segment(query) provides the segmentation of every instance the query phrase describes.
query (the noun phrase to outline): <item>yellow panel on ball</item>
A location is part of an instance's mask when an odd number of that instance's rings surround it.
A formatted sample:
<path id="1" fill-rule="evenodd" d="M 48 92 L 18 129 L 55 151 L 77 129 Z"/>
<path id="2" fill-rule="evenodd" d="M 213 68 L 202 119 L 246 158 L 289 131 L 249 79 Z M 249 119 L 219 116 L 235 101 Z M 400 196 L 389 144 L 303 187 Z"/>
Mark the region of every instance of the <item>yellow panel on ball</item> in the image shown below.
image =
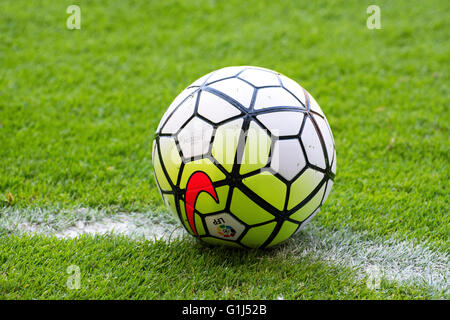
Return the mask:
<path id="1" fill-rule="evenodd" d="M 242 180 L 243 183 L 262 198 L 273 206 L 280 210 L 283 210 L 285 201 L 287 187 L 284 183 L 269 172 L 261 172 L 261 173 L 251 176 Z"/>
<path id="2" fill-rule="evenodd" d="M 233 191 L 230 211 L 237 217 L 244 222 L 250 225 L 262 223 L 272 220 L 274 216 L 255 203 L 252 199 L 248 198 L 243 192 L 236 188 Z"/>
<path id="3" fill-rule="evenodd" d="M 319 191 L 303 206 L 297 211 L 290 215 L 290 218 L 299 222 L 303 221 L 307 218 L 318 208 L 321 203 L 322 198 L 324 193 L 325 187 L 326 184 L 323 184 L 323 185 Z"/>
<path id="4" fill-rule="evenodd" d="M 153 157 L 153 163 L 155 175 L 159 186 L 162 190 L 169 191 L 171 191 L 171 187 L 163 171 L 158 153 L 159 152 L 154 152 Z"/>
<path id="5" fill-rule="evenodd" d="M 297 229 L 299 225 L 291 222 L 289 221 L 284 221 L 279 231 L 275 237 L 272 241 L 267 247 L 270 247 L 280 243 L 280 242 L 284 241 L 294 234 Z"/>
<path id="6" fill-rule="evenodd" d="M 254 122 L 251 122 L 247 133 L 247 137 L 244 152 L 243 157 L 241 161 L 240 174 L 243 174 L 265 167 L 268 161 L 271 144 L 271 140 L 266 131 Z"/>
<path id="7" fill-rule="evenodd" d="M 176 208 L 175 199 L 174 195 L 170 194 L 163 194 L 163 199 L 165 204 L 171 213 L 177 218 L 178 218 L 178 216 Z"/>
<path id="8" fill-rule="evenodd" d="M 215 134 L 213 143 L 212 152 L 212 156 L 229 172 L 231 172 L 234 164 L 235 156 L 238 143 L 241 132 L 242 125 L 243 121 L 242 119 L 238 119 L 222 125 L 217 129 Z"/>
<path id="9" fill-rule="evenodd" d="M 272 222 L 266 224 L 250 228 L 249 230 L 242 239 L 241 243 L 249 247 L 254 248 L 260 247 L 267 239 L 269 237 L 273 230 L 276 224 L 276 222 Z"/>
<path id="10" fill-rule="evenodd" d="M 219 181 L 225 179 L 225 176 L 210 159 L 200 159 L 187 163 L 184 167 L 180 184 L 180 188 L 182 189 L 186 188 L 187 183 L 192 174 L 197 171 L 201 171 L 208 175 L 212 182 Z"/>
<path id="11" fill-rule="evenodd" d="M 304 200 L 318 185 L 323 178 L 324 174 L 316 170 L 309 168 L 299 176 L 291 185 L 289 198 L 288 205 L 287 209 L 290 210 Z"/>
<path id="12" fill-rule="evenodd" d="M 179 152 L 176 146 L 174 139 L 171 137 L 160 137 L 159 142 L 163 164 L 173 184 L 176 184 L 177 179 L 179 171 L 182 161 L 180 157 Z"/>
<path id="13" fill-rule="evenodd" d="M 215 188 L 215 190 L 218 198 L 218 202 L 215 201 L 213 197 L 209 194 L 205 192 L 200 192 L 195 203 L 195 208 L 199 213 L 206 214 L 223 210 L 225 209 L 228 194 L 229 186 L 222 186 Z"/>

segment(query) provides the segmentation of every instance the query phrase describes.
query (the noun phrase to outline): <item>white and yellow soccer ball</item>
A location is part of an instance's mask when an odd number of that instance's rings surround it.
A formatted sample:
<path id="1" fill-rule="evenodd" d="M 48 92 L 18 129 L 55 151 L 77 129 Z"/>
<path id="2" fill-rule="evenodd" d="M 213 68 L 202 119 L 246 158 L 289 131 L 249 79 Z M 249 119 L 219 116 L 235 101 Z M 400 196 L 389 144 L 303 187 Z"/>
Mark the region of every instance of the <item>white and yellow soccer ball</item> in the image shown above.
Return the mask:
<path id="1" fill-rule="evenodd" d="M 166 205 L 180 220 L 186 231 L 206 243 L 251 248 L 261 248 L 273 246 L 289 238 L 315 215 L 330 193 L 336 172 L 336 150 L 331 130 L 323 112 L 316 101 L 309 93 L 293 80 L 272 70 L 249 66 L 221 68 L 204 76 L 194 82 L 177 96 L 163 116 L 157 129 L 153 147 L 153 163 L 157 184 Z"/>

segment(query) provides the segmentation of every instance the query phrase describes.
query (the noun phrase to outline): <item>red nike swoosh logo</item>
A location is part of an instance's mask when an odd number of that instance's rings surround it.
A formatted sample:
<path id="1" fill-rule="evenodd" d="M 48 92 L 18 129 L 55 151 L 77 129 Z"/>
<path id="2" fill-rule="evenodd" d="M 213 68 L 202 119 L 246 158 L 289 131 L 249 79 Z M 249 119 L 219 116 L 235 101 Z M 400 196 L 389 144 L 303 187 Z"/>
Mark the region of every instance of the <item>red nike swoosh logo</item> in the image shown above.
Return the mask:
<path id="1" fill-rule="evenodd" d="M 212 181 L 206 173 L 199 171 L 192 174 L 188 181 L 186 189 L 185 200 L 185 208 L 188 221 L 191 228 L 194 234 L 198 236 L 198 233 L 195 226 L 194 216 L 194 212 L 195 204 L 199 194 L 202 192 L 206 192 L 213 197 L 218 204 L 219 202 L 215 189 L 212 184 Z"/>

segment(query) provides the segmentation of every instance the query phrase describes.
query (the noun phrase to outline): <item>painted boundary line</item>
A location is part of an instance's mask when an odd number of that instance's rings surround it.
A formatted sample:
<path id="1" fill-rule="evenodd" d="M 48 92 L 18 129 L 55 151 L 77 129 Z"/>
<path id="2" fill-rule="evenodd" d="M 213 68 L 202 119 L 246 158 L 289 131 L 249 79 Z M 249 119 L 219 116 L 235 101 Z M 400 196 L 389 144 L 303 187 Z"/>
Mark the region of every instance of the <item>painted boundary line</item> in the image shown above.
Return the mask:
<path id="1" fill-rule="evenodd" d="M 430 289 L 430 293 L 440 293 L 450 298 L 450 265 L 448 252 L 434 250 L 425 245 L 416 244 L 411 241 L 404 240 L 400 241 L 393 238 L 385 239 L 380 237 L 374 238 L 362 233 L 356 233 L 348 229 L 333 231 L 311 223 L 297 237 L 295 243 L 291 245 L 295 253 L 300 256 L 309 256 L 334 265 L 344 265 L 357 270 L 356 276 L 360 279 L 365 279 L 373 277 L 390 281 L 395 281 L 402 284 L 422 286 Z M 378 279 L 368 279 L 374 282 Z"/>
<path id="2" fill-rule="evenodd" d="M 431 294 L 437 294 L 442 295 L 448 299 L 450 295 L 450 265 L 448 252 L 436 251 L 425 245 L 416 244 L 406 240 L 401 241 L 393 239 L 374 238 L 362 233 L 356 233 L 347 229 L 335 231 L 327 229 L 312 223 L 307 226 L 284 246 L 280 247 L 280 254 L 285 253 L 292 254 L 301 258 L 307 256 L 332 265 L 340 265 L 353 268 L 357 279 L 362 280 L 375 276 L 374 289 L 376 289 L 377 280 L 383 279 L 407 285 L 414 285 L 429 288 Z M 72 210 L 57 210 L 29 209 L 25 210 L 5 209 L 0 213 L 0 228 L 14 234 L 39 234 L 54 235 L 59 238 L 73 238 L 84 234 L 99 235 L 110 234 L 127 236 L 133 239 L 160 240 L 170 241 L 172 239 L 183 237 L 186 233 L 174 218 L 166 213 L 120 213 L 113 215 L 108 215 L 101 211 L 87 208 L 80 208 Z"/>

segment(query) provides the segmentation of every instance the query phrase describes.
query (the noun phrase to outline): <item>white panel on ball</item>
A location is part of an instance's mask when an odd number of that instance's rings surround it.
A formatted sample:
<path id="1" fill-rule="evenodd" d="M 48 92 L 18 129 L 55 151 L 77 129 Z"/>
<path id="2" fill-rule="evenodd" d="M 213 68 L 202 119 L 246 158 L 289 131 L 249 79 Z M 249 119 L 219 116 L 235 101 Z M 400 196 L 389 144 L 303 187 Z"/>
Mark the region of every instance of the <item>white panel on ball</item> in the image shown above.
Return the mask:
<path id="1" fill-rule="evenodd" d="M 208 78 L 210 77 L 213 72 L 209 73 L 201 77 L 192 83 L 189 87 L 189 88 L 193 87 L 197 87 L 203 85 Z"/>
<path id="2" fill-rule="evenodd" d="M 306 104 L 305 92 L 304 90 L 298 83 L 291 79 L 283 75 L 280 75 L 281 81 L 282 81 L 282 85 L 299 99 L 306 108 L 307 102 Z"/>
<path id="3" fill-rule="evenodd" d="M 330 178 L 327 183 L 327 185 L 322 203 L 324 203 L 327 199 L 331 190 L 333 185 L 333 182 Z"/>
<path id="4" fill-rule="evenodd" d="M 279 86 L 280 82 L 276 74 L 271 72 L 266 71 L 261 69 L 247 69 L 240 74 L 239 77 L 249 82 L 255 86 L 257 87 L 270 86 Z"/>
<path id="5" fill-rule="evenodd" d="M 199 103 L 198 108 L 198 113 L 213 122 L 217 123 L 232 117 L 240 114 L 241 112 L 236 108 L 225 100 L 212 93 L 206 91 L 202 91 L 200 95 Z"/>
<path id="6" fill-rule="evenodd" d="M 314 98 L 313 96 L 308 93 L 309 98 L 310 102 L 310 110 L 311 110 L 323 116 L 325 116 L 322 110 L 317 102 Z"/>
<path id="7" fill-rule="evenodd" d="M 279 87 L 271 88 L 265 88 L 259 89 L 257 95 L 254 107 L 255 110 L 267 108 L 272 107 L 296 107 L 303 108 L 300 102 L 291 94 L 283 88 Z"/>
<path id="8" fill-rule="evenodd" d="M 157 129 L 157 133 L 159 131 L 168 118 L 176 108 L 177 107 L 191 94 L 193 98 L 194 97 L 193 93 L 198 89 L 196 88 L 188 88 L 184 90 L 183 90 L 174 100 L 170 105 L 167 110 L 164 114 L 161 120 Z"/>
<path id="9" fill-rule="evenodd" d="M 231 79 L 221 80 L 210 85 L 207 87 L 213 88 L 221 92 L 230 97 L 239 103 L 245 108 L 249 107 L 252 99 L 254 88 L 243 81 L 236 78 Z"/>
<path id="10" fill-rule="evenodd" d="M 279 140 L 275 142 L 272 154 L 271 163 L 271 168 L 285 178 L 285 179 L 290 180 L 296 176 L 305 166 L 306 162 L 298 139 L 289 139 L 287 140 Z"/>
<path id="11" fill-rule="evenodd" d="M 323 169 L 326 168 L 324 155 L 320 140 L 318 136 L 315 128 L 310 118 L 308 117 L 305 124 L 301 137 L 306 153 L 308 160 L 311 164 L 319 167 Z"/>
<path id="12" fill-rule="evenodd" d="M 204 155 L 208 152 L 213 132 L 213 127 L 206 122 L 196 117 L 192 118 L 188 124 L 182 129 L 178 135 L 178 139 L 181 150 L 185 158 L 195 157 Z"/>
<path id="13" fill-rule="evenodd" d="M 175 134 L 186 121 L 193 115 L 195 107 L 197 94 L 196 92 L 194 95 L 189 95 L 187 99 L 183 102 L 169 118 L 168 120 L 162 128 L 161 133 L 166 134 Z"/>
<path id="14" fill-rule="evenodd" d="M 333 158 L 333 153 L 334 145 L 333 140 L 330 129 L 329 129 L 328 125 L 324 119 L 319 116 L 315 115 L 316 116 L 312 116 L 318 125 L 322 136 L 324 140 L 327 151 L 328 159 L 330 165 Z"/>
<path id="15" fill-rule="evenodd" d="M 223 79 L 235 76 L 245 68 L 246 67 L 228 67 L 217 70 L 213 74 L 209 79 L 208 77 L 207 84 Z"/>
<path id="16" fill-rule="evenodd" d="M 281 111 L 277 112 L 272 112 L 259 115 L 256 118 L 270 131 L 272 135 L 277 136 L 297 135 L 300 130 L 304 115 L 302 112 L 288 111 Z"/>
<path id="17" fill-rule="evenodd" d="M 334 149 L 334 153 L 332 166 L 331 170 L 333 174 L 336 174 L 336 149 Z"/>

